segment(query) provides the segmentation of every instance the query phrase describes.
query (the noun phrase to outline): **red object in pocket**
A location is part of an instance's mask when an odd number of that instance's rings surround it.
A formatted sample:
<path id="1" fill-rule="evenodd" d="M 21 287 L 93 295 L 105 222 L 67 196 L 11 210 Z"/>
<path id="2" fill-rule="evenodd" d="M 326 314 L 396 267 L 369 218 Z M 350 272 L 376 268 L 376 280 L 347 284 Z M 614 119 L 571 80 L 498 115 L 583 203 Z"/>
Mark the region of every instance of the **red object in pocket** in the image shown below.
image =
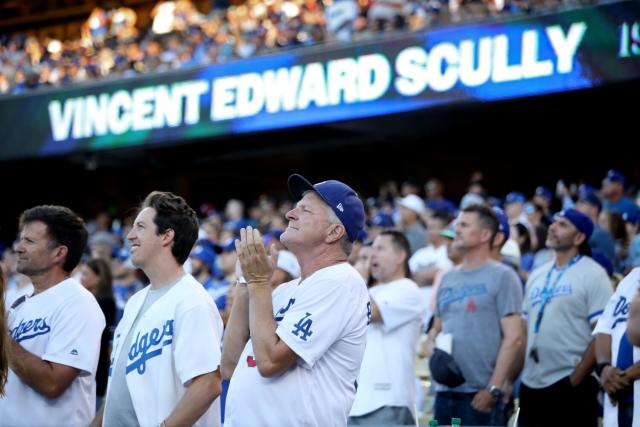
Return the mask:
<path id="1" fill-rule="evenodd" d="M 248 368 L 249 367 L 256 367 L 256 362 L 253 356 L 249 355 L 246 360 Z"/>

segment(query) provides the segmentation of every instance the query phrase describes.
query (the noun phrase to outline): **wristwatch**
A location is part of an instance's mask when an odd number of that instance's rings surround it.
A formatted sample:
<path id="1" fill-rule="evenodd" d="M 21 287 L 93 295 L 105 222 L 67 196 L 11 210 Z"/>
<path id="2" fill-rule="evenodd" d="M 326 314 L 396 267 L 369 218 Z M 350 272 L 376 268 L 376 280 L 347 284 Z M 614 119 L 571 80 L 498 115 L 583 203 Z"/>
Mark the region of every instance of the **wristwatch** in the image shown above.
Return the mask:
<path id="1" fill-rule="evenodd" d="M 609 362 L 602 362 L 597 364 L 594 370 L 598 378 L 600 378 L 603 370 L 604 370 L 605 367 L 610 366 L 611 366 L 611 363 Z"/>
<path id="2" fill-rule="evenodd" d="M 503 394 L 502 390 L 498 387 L 492 384 L 489 384 L 486 388 L 492 396 L 493 397 L 497 399 L 499 399 L 501 398 Z"/>

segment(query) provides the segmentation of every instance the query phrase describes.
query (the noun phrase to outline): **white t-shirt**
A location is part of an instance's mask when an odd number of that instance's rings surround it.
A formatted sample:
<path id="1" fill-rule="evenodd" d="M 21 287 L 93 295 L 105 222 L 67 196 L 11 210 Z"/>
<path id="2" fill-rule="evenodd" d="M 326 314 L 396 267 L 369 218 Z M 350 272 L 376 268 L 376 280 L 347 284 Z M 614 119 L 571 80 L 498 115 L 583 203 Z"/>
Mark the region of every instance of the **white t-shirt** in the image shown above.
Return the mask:
<path id="1" fill-rule="evenodd" d="M 635 268 L 620 282 L 615 292 L 609 301 L 593 332 L 594 335 L 599 333 L 611 335 L 612 339 L 611 344 L 611 360 L 613 365 L 615 365 L 619 355 L 619 350 L 621 346 L 621 340 L 625 336 L 627 328 L 627 318 L 629 307 L 629 303 L 640 287 L 640 268 Z M 618 407 L 612 405 L 607 395 L 604 399 L 604 427 L 618 427 Z M 634 381 L 634 400 L 633 427 L 640 427 L 640 389 L 639 380 Z M 640 362 L 640 348 L 633 347 L 632 351 L 633 363 Z"/>
<path id="2" fill-rule="evenodd" d="M 184 394 L 191 380 L 198 376 L 215 371 L 219 368 L 221 355 L 222 321 L 213 300 L 193 276 L 186 274 L 164 295 L 157 300 L 140 318 L 133 331 L 131 349 L 126 353 L 126 380 L 138 421 L 141 426 L 156 426 L 168 417 Z M 127 303 L 124 314 L 114 333 L 111 367 L 118 366 L 116 358 L 122 354 L 120 350 L 144 302 L 150 287 L 148 286 L 134 295 Z M 220 401 L 218 397 L 194 426 L 220 426 Z M 108 399 L 104 411 L 110 410 Z"/>
<path id="3" fill-rule="evenodd" d="M 301 282 L 297 279 L 280 285 L 273 293 L 274 318 L 278 324 L 276 333 L 299 358 L 297 364 L 279 376 L 268 378 L 262 377 L 258 372 L 251 340 L 247 342 L 231 380 L 226 402 L 225 427 L 345 426 L 356 391 L 356 383 L 365 347 L 367 322 L 370 315 L 370 306 L 368 294 L 364 281 L 357 271 L 346 262 L 319 270 Z"/>
<path id="4" fill-rule="evenodd" d="M 291 277 L 295 279 L 300 277 L 300 269 L 299 264 L 295 255 L 291 252 L 287 250 L 281 250 L 278 252 L 277 263 L 277 267 L 283 270 L 288 273 Z"/>
<path id="5" fill-rule="evenodd" d="M 28 298 L 8 313 L 9 332 L 12 338 L 28 351 L 39 357 L 43 360 L 77 368 L 81 371 L 59 398 L 50 399 L 39 393 L 24 382 L 10 369 L 5 397 L 0 399 L 0 426 L 87 426 L 95 416 L 95 376 L 100 348 L 101 335 L 105 325 L 105 318 L 94 296 L 74 279 L 69 278 L 38 294 Z"/>
<path id="6" fill-rule="evenodd" d="M 413 413 L 415 401 L 415 382 L 414 363 L 416 348 L 419 337 L 423 313 L 425 309 L 420 291 L 416 283 L 409 279 L 404 278 L 389 283 L 376 285 L 370 289 L 370 296 L 379 309 L 383 322 L 370 323 L 367 330 L 367 345 L 360 372 L 358 390 L 350 415 L 355 416 L 365 415 L 384 406 L 393 406 L 408 407 Z"/>
<path id="7" fill-rule="evenodd" d="M 437 248 L 432 245 L 422 248 L 415 252 L 409 259 L 409 266 L 412 273 L 424 268 L 428 268 L 449 269 L 453 267 L 452 261 L 448 258 L 447 251 L 447 246 L 443 244 Z"/>

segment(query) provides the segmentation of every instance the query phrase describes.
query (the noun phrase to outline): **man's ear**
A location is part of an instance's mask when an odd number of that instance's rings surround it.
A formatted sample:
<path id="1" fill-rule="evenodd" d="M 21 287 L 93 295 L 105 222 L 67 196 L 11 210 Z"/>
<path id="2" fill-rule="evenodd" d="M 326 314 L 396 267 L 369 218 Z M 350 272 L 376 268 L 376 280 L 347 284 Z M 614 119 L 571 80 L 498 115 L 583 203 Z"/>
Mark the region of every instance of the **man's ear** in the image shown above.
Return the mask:
<path id="1" fill-rule="evenodd" d="M 330 224 L 328 228 L 327 234 L 324 240 L 328 243 L 332 243 L 341 239 L 346 234 L 346 230 L 342 224 Z"/>
<path id="2" fill-rule="evenodd" d="M 53 262 L 58 265 L 62 266 L 65 263 L 68 252 L 68 247 L 65 245 L 60 245 L 54 249 L 54 257 Z"/>
<path id="3" fill-rule="evenodd" d="M 162 242 L 163 246 L 171 245 L 174 240 L 175 236 L 175 232 L 172 228 L 168 228 L 162 235 Z"/>

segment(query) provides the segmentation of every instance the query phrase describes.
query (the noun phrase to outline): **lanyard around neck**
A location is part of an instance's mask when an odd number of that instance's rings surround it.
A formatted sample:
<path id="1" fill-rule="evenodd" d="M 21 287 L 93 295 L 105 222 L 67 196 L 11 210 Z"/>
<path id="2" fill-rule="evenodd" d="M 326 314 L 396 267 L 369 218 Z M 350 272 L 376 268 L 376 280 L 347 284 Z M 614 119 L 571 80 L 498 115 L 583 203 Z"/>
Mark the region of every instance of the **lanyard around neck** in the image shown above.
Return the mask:
<path id="1" fill-rule="evenodd" d="M 579 253 L 568 262 L 567 266 L 561 269 L 557 267 L 555 261 L 551 269 L 547 273 L 544 286 L 541 292 L 541 306 L 537 316 L 534 331 L 537 334 L 539 330 L 544 312 L 545 309 L 552 297 L 555 289 L 565 272 L 572 266 L 580 260 L 581 256 Z M 551 284 L 551 276 L 554 271 L 558 271 L 558 274 L 553 284 Z"/>

